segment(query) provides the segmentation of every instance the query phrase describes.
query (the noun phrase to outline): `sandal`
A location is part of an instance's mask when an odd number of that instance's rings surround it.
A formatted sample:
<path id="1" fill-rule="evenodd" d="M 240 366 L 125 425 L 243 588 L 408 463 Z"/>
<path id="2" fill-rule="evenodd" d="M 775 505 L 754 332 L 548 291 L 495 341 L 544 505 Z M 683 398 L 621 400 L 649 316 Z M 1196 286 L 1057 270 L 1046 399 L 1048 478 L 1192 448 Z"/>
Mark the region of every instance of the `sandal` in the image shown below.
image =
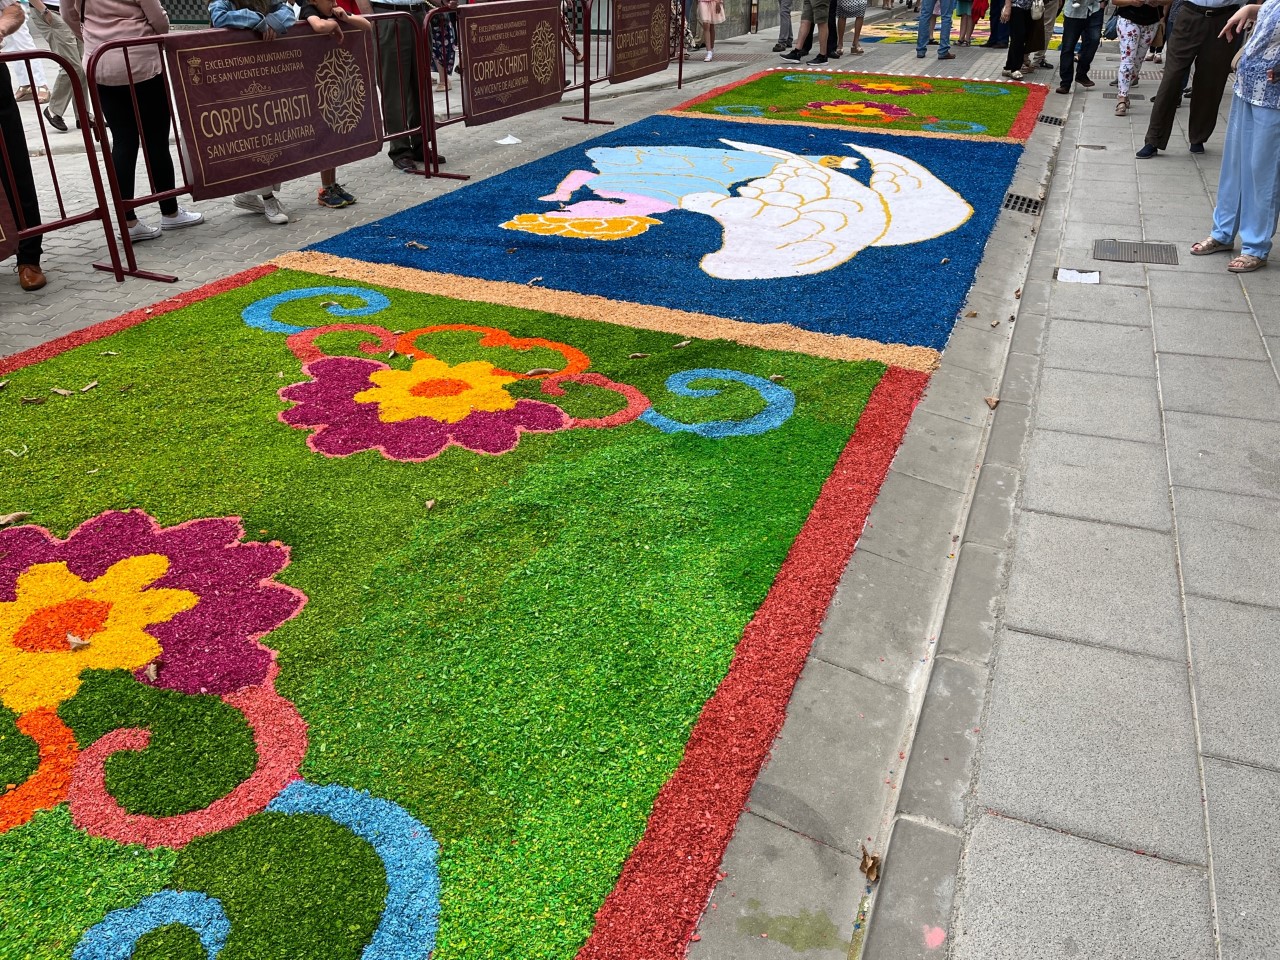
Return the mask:
<path id="1" fill-rule="evenodd" d="M 1119 117 L 1123 117 L 1127 116 L 1129 105 L 1129 101 L 1127 97 L 1118 97 L 1115 109 L 1115 116 Z"/>
<path id="2" fill-rule="evenodd" d="M 42 85 L 37 88 L 36 94 L 36 98 L 40 104 L 47 104 L 50 98 L 50 93 L 48 88 Z"/>
<path id="3" fill-rule="evenodd" d="M 861 46 L 856 46 L 851 48 L 850 55 L 863 55 L 865 51 Z"/>
<path id="4" fill-rule="evenodd" d="M 1231 243 L 1221 243 L 1211 236 L 1206 239 L 1192 245 L 1190 252 L 1195 256 L 1204 256 L 1233 250 L 1235 246 Z"/>
<path id="5" fill-rule="evenodd" d="M 1267 264 L 1267 259 L 1245 254 L 1241 254 L 1229 262 L 1227 269 L 1231 272 L 1236 274 L 1253 272 L 1263 267 Z"/>

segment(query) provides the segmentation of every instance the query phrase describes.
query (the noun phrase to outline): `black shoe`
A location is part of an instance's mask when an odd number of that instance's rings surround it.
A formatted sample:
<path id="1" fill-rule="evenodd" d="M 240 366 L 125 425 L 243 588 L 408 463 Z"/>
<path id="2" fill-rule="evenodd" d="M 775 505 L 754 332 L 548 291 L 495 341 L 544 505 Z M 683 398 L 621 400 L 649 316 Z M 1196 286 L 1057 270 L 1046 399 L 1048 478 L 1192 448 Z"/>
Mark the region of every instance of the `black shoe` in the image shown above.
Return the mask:
<path id="1" fill-rule="evenodd" d="M 419 172 L 418 163 L 412 156 L 401 156 L 392 161 L 394 167 L 398 170 L 402 172 L 411 174 Z"/>
<path id="2" fill-rule="evenodd" d="M 939 45 L 939 40 L 937 39 L 932 39 L 928 41 L 928 45 Z"/>
<path id="3" fill-rule="evenodd" d="M 52 113 L 48 107 L 44 107 L 43 114 L 50 125 L 60 132 L 68 132 L 68 127 L 62 116 Z"/>
<path id="4" fill-rule="evenodd" d="M 796 49 L 789 50 L 789 52 L 781 54 L 781 59 L 791 62 L 796 63 L 800 62 L 803 56 L 800 51 Z"/>
<path id="5" fill-rule="evenodd" d="M 779 42 L 774 45 L 771 52 L 780 53 L 789 49 L 789 45 Z"/>
<path id="6" fill-rule="evenodd" d="M 1096 83 L 1087 77 L 1077 77 L 1076 82 L 1086 88 L 1092 88 L 1096 86 Z"/>
<path id="7" fill-rule="evenodd" d="M 994 41 L 989 40 L 979 45 L 987 48 L 993 48 L 999 46 Z"/>
<path id="8" fill-rule="evenodd" d="M 1192 154 L 1205 154 L 1205 148 L 1203 143 L 1191 143 L 1189 149 Z"/>
<path id="9" fill-rule="evenodd" d="M 1057 94 L 1069 94 L 1071 89 L 1069 85 L 1060 85 L 1057 89 Z"/>
<path id="10" fill-rule="evenodd" d="M 805 62 L 808 65 L 822 65 L 828 63 L 828 57 L 820 54 Z"/>
<path id="11" fill-rule="evenodd" d="M 1055 64 L 1046 60 L 1037 64 L 1037 68 L 1043 68 L 1048 70 L 1052 70 L 1055 68 Z"/>
<path id="12" fill-rule="evenodd" d="M 1146 144 L 1136 152 L 1135 156 L 1139 159 L 1149 159 L 1155 157 L 1158 152 L 1158 148 L 1151 144 Z"/>

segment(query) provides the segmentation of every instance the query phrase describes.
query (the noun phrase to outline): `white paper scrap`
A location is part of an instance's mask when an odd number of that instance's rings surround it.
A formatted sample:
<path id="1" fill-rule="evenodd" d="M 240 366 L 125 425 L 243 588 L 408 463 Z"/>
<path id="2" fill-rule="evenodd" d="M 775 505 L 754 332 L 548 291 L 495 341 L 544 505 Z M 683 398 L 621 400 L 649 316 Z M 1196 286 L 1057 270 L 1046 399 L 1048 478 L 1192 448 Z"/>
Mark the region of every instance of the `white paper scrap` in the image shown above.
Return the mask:
<path id="1" fill-rule="evenodd" d="M 507 135 L 507 136 L 494 142 L 500 145 L 509 145 L 518 144 L 522 142 L 521 140 L 511 135 Z"/>
<path id="2" fill-rule="evenodd" d="M 1067 268 L 1058 268 L 1056 278 L 1060 281 L 1073 283 L 1096 284 L 1100 283 L 1100 271 L 1079 271 Z"/>

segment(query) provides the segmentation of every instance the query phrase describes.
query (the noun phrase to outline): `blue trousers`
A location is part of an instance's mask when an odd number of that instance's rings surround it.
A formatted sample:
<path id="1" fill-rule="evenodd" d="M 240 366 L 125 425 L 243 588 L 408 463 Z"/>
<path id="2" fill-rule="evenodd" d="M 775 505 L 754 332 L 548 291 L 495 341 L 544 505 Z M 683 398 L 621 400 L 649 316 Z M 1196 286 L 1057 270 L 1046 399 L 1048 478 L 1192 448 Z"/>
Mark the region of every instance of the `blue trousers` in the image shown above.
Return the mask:
<path id="1" fill-rule="evenodd" d="M 941 0 L 940 8 L 941 12 L 939 26 L 939 56 L 943 56 L 949 52 L 951 31 L 956 0 Z M 918 22 L 917 55 L 924 56 L 932 36 L 932 28 L 931 24 L 933 5 L 932 0 L 922 0 L 920 17 Z"/>
<path id="2" fill-rule="evenodd" d="M 1212 237 L 1222 243 L 1232 243 L 1237 234 L 1241 237 L 1243 253 L 1266 259 L 1269 254 L 1280 217 L 1280 109 L 1255 106 L 1235 95 L 1233 99 L 1219 182 Z"/>
<path id="3" fill-rule="evenodd" d="M 1001 21 L 1002 0 L 993 0 L 989 8 L 990 34 L 989 44 L 1007 44 L 1010 39 L 1010 30 L 1009 25 Z"/>
<path id="4" fill-rule="evenodd" d="M 1102 7 L 1089 17 L 1063 17 L 1064 26 L 1060 62 L 1060 80 L 1063 87 L 1071 87 L 1073 76 L 1077 81 L 1088 78 L 1090 68 L 1099 47 L 1103 26 L 1104 9 Z M 1074 53 L 1077 41 L 1080 42 L 1079 62 L 1074 62 Z"/>

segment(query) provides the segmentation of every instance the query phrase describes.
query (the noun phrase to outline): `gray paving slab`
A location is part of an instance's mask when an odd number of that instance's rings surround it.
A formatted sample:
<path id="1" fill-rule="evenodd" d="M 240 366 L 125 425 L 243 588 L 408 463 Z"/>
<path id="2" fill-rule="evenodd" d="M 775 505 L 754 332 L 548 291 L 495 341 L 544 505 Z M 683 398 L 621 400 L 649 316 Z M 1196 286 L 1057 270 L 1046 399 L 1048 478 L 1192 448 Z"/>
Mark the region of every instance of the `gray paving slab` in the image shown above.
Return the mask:
<path id="1" fill-rule="evenodd" d="M 799 953 L 814 960 L 848 960 L 856 908 L 865 883 L 854 858 L 750 813 L 743 813 L 721 866 L 724 878 L 717 884 L 687 955 L 692 960 L 793 960 Z"/>
<path id="2" fill-rule="evenodd" d="M 940 370 L 932 375 L 924 396 L 917 408 L 917 413 L 930 412 L 968 423 L 984 423 L 991 412 L 984 399 L 994 394 L 998 379 L 996 375 L 951 366 L 944 363 Z"/>
<path id="3" fill-rule="evenodd" d="M 1154 317 L 1157 350 L 1163 353 L 1176 353 L 1204 357 L 1220 357 L 1266 361 L 1268 357 L 1256 322 L 1251 314 L 1239 313 L 1217 313 L 1191 308 L 1166 307 L 1155 312 Z"/>
<path id="4" fill-rule="evenodd" d="M 1206 797 L 1210 829 L 1214 837 L 1214 882 L 1222 960 L 1265 960 L 1275 955 L 1280 941 L 1280 913 L 1274 892 L 1280 887 L 1280 839 L 1271 816 L 1259 816 L 1260 812 L 1280 810 L 1280 772 L 1211 760 L 1205 760 Z"/>
<path id="5" fill-rule="evenodd" d="M 978 543 L 998 548 L 1006 547 L 1012 543 L 1016 502 L 1021 476 L 1016 469 L 988 462 L 982 468 L 974 494 L 964 532 L 964 541 Z"/>
<path id="6" fill-rule="evenodd" d="M 1186 657 L 1172 539 L 1167 535 L 1150 531 L 1027 512 L 1020 516 L 1018 541 L 1008 592 L 1006 622 L 1010 628 L 1027 632 L 1084 641 L 1181 661 Z"/>
<path id="7" fill-rule="evenodd" d="M 966 851 L 966 866 L 954 935 L 953 960 L 1172 960 L 1211 960 L 1215 957 L 1207 875 L 1202 869 L 1168 862 L 1004 818 L 986 815 L 975 826 Z"/>
<path id="8" fill-rule="evenodd" d="M 902 446 L 893 463 L 895 470 L 926 481 L 963 492 L 971 486 L 977 473 L 979 462 L 979 453 L 984 431 L 982 425 L 960 421 L 921 409 L 912 419 Z"/>
<path id="9" fill-rule="evenodd" d="M 1162 438 L 1155 382 L 1147 378 L 1045 368 L 1042 372 L 1039 396 L 1036 405 L 1036 428 L 1159 444 Z"/>
<path id="10" fill-rule="evenodd" d="M 1164 531 L 1170 530 L 1172 521 L 1164 447 L 1158 445 L 1037 429 L 1031 437 L 1023 498 L 1024 509 Z"/>
<path id="11" fill-rule="evenodd" d="M 1150 329 L 1146 327 L 1056 319 L 1050 322 L 1044 357 L 1045 367 L 1137 376 L 1156 376 Z"/>
<path id="12" fill-rule="evenodd" d="M 1174 484 L 1233 493 L 1280 498 L 1280 424 L 1235 418 L 1176 412 L 1168 412 L 1165 417 L 1170 469 Z"/>
<path id="13" fill-rule="evenodd" d="M 1000 399 L 1018 403 L 1030 403 L 1034 399 L 1040 366 L 1038 356 L 1011 351 L 1007 359 L 998 394 Z"/>
<path id="14" fill-rule="evenodd" d="M 936 576 L 943 576 L 953 561 L 961 513 L 965 496 L 958 491 L 919 479 L 891 468 L 877 500 L 879 515 L 871 518 L 859 542 L 860 548 Z"/>
<path id="15" fill-rule="evenodd" d="M 1031 407 L 1025 404 L 1002 401 L 995 411 L 984 457 L 985 462 L 1011 466 L 1020 465 L 1023 461 L 1023 452 L 1031 431 Z"/>
<path id="16" fill-rule="evenodd" d="M 1202 749 L 1207 754 L 1280 769 L 1280 714 L 1274 707 L 1280 700 L 1280 680 L 1270 655 L 1273 640 L 1280 635 L 1280 610 L 1191 597 L 1187 599 L 1187 620 L 1193 658 Z"/>
<path id="17" fill-rule="evenodd" d="M 819 842 L 852 855 L 857 853 L 866 836 L 875 835 L 880 824 L 885 781 L 902 774 L 897 759 L 906 716 L 906 694 L 826 662 L 810 659 L 794 690 L 785 723 L 770 757 L 749 795 L 748 810 Z"/>
<path id="18" fill-rule="evenodd" d="M 961 853 L 961 840 L 958 834 L 944 831 L 930 825 L 900 819 L 895 824 L 891 844 L 892 856 L 886 860 L 879 889 L 875 921 L 868 932 L 860 960 L 927 960 L 938 957 L 945 945 L 955 889 L 955 866 Z"/>
<path id="19" fill-rule="evenodd" d="M 1280 421 L 1280 383 L 1270 362 L 1167 354 L 1160 357 L 1160 381 L 1165 409 L 1262 420 Z"/>
<path id="20" fill-rule="evenodd" d="M 1204 864 L 1207 856 L 1186 665 L 1091 646 L 1010 632 L 1002 640 L 987 718 L 977 793 L 979 806 L 1048 827 L 1188 863 Z"/>
<path id="21" fill-rule="evenodd" d="M 938 653 L 986 664 L 990 657 L 999 613 L 1003 606 L 1004 579 L 1007 562 L 1007 550 L 972 541 L 965 541 L 962 545 L 937 645 Z"/>
<path id="22" fill-rule="evenodd" d="M 1280 513 L 1275 500 L 1174 486 L 1174 507 L 1177 520 L 1184 582 L 1190 594 L 1273 607 L 1280 607 L 1280 588 L 1277 576 L 1280 564 Z"/>
<path id="23" fill-rule="evenodd" d="M 1238 278 L 1224 270 L 1219 274 L 1204 274 L 1188 272 L 1176 273 L 1152 272 L 1150 284 L 1151 304 L 1157 309 L 1164 307 L 1185 307 L 1188 303 L 1199 304 L 1212 304 L 1213 310 L 1231 312 L 1247 312 L 1248 304 Z"/>
<path id="24" fill-rule="evenodd" d="M 1033 355 L 1040 355 L 1047 332 L 1048 319 L 1045 306 L 1030 306 L 1023 304 L 1017 313 L 1010 345 L 1011 352 Z M 1009 322 L 1006 318 L 1002 318 L 1002 322 Z"/>
<path id="25" fill-rule="evenodd" d="M 945 354 L 949 363 L 966 369 L 993 376 L 999 372 L 1004 362 L 1009 336 L 1009 327 L 1002 325 L 995 328 L 991 327 L 989 318 L 966 318 L 980 320 L 977 324 L 964 322 L 964 317 L 956 324 L 947 342 Z M 963 312 L 972 312 L 972 308 Z"/>
<path id="26" fill-rule="evenodd" d="M 966 804 L 972 773 L 973 760 L 977 747 L 989 673 L 985 667 L 941 657 L 935 663 L 912 748 L 906 775 L 899 794 L 899 812 L 929 819 L 960 830 L 965 824 Z"/>
<path id="27" fill-rule="evenodd" d="M 946 587 L 939 577 L 879 556 L 865 549 L 859 549 L 844 573 L 813 649 L 812 656 L 905 691 L 922 658 L 929 652 L 928 633 L 932 613 Z"/>
<path id="28" fill-rule="evenodd" d="M 1146 292 L 1131 288 L 1057 282 L 1053 289 L 1050 306 L 1050 315 L 1055 318 L 1074 319 L 1098 322 L 1119 322 L 1129 324 L 1150 323 L 1149 302 Z"/>

